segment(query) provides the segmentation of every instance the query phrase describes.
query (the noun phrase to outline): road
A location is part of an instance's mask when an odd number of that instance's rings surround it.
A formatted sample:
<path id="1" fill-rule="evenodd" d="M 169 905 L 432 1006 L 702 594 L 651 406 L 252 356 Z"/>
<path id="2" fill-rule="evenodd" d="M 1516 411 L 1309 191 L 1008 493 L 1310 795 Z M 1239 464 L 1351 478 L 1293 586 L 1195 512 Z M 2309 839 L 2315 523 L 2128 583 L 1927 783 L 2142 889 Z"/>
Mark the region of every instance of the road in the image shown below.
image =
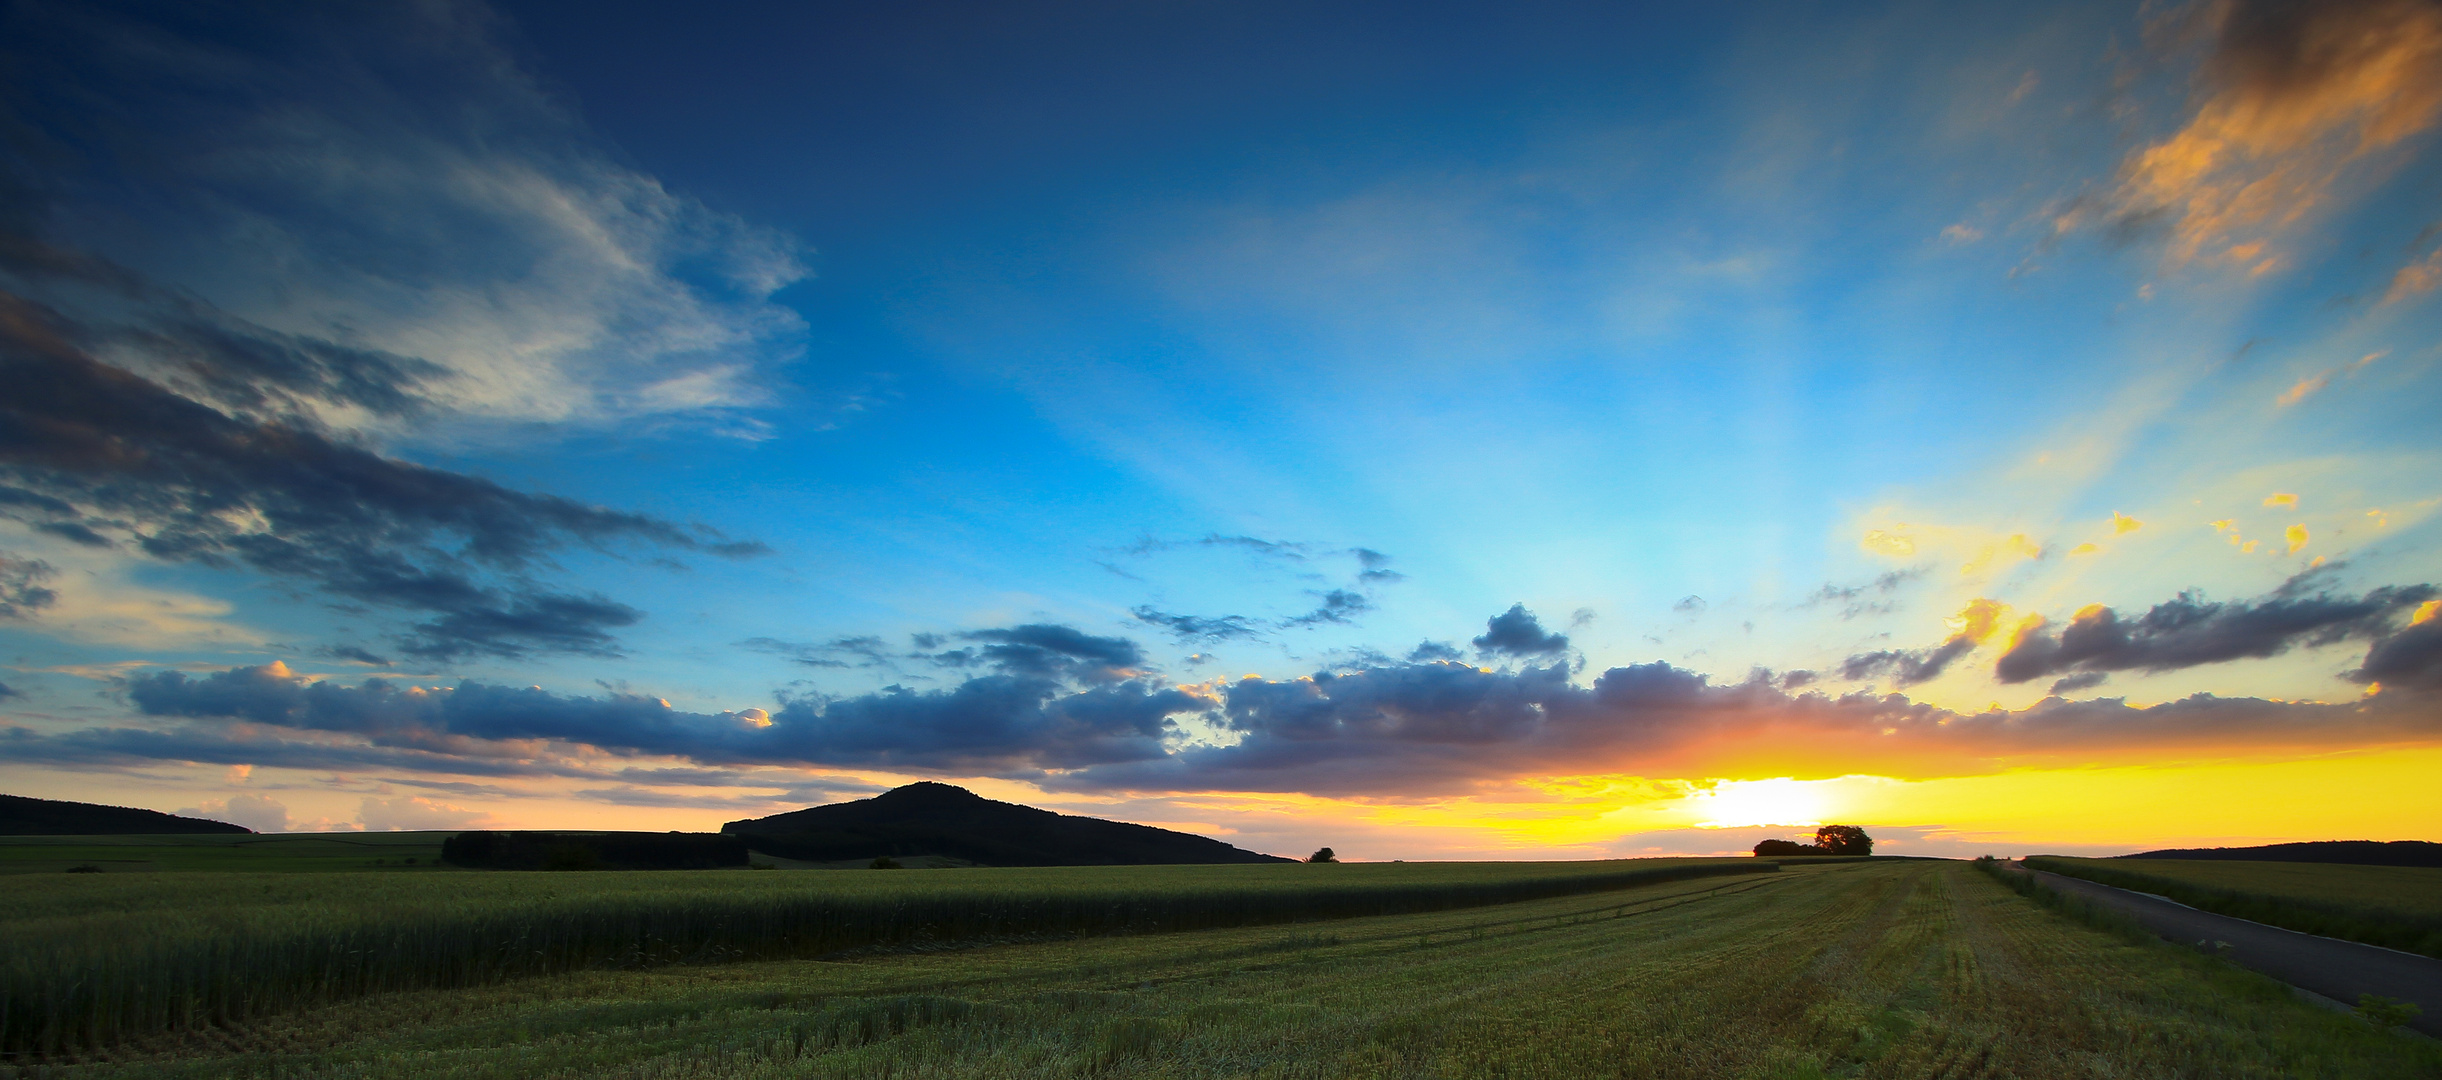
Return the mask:
<path id="1" fill-rule="evenodd" d="M 2362 944 L 2295 932 L 2251 921 L 2201 911 L 2161 898 L 2047 872 L 2034 872 L 2047 886 L 2129 913 L 2142 927 L 2172 941 L 2188 945 L 2200 941 L 2229 943 L 2226 956 L 2235 963 L 2344 1004 L 2354 1005 L 2364 992 L 2418 1004 L 2424 1012 L 2408 1026 L 2428 1035 L 2442 1037 L 2442 960 Z"/>

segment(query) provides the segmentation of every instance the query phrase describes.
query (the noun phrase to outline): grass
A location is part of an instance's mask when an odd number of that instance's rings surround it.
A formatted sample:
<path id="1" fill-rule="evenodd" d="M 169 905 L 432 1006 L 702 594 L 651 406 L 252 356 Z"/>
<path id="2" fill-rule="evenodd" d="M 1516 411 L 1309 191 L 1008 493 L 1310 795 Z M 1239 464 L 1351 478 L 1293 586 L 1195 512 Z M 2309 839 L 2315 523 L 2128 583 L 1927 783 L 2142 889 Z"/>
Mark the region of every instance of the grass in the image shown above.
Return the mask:
<path id="1" fill-rule="evenodd" d="M 1163 932 L 1449 909 L 1614 889 L 1661 880 L 1774 871 L 1776 864 L 1742 859 L 1662 860 L 1582 863 L 1168 866 L 837 872 L 752 872 L 51 875 L 16 879 L 30 886 L 0 893 L 0 1052 L 52 1054 L 104 1046 L 156 1033 L 227 1026 L 291 1009 L 374 993 L 475 986 L 566 971 L 829 954 L 848 950 L 1036 937 Z"/>
<path id="2" fill-rule="evenodd" d="M 2030 867 L 2166 897 L 2196 908 L 2304 932 L 2350 940 L 2442 958 L 2442 869 L 2331 864 L 2190 860 L 2079 859 L 2043 856 L 2026 860 Z"/>
<path id="3" fill-rule="evenodd" d="M 183 1034 L 40 1068 L 50 1078 L 451 1077 L 763 1078 L 1394 1077 L 2061 1078 L 2386 1078 L 2442 1075 L 2442 1048 L 2302 1004 L 2277 983 L 2182 949 L 2131 943 L 2062 918 L 1959 863 L 1899 862 L 1819 866 L 1465 910 L 951 950 L 881 952 L 846 961 L 785 961 L 580 973 L 465 990 L 397 992 L 221 1030 Z"/>
<path id="4" fill-rule="evenodd" d="M 392 870 L 438 867 L 441 842 L 453 833 L 439 832 L 258 835 L 236 834 L 68 836 L 0 836 L 0 875 L 58 873 L 76 866 L 95 866 L 105 873 L 176 871 L 324 871 L 345 869 Z M 22 881 L 11 888 L 28 888 Z"/>

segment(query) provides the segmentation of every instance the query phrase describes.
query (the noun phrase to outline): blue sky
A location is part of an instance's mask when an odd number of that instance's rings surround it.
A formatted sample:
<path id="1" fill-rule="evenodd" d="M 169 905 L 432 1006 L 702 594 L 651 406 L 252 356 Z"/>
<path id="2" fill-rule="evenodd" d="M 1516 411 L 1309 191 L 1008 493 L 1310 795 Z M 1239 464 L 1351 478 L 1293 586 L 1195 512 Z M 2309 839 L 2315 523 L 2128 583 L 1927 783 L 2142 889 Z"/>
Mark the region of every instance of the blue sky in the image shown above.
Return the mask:
<path id="1" fill-rule="evenodd" d="M 2280 835 L 2202 817 L 2112 832 L 2064 809 L 2095 799 L 2091 769 L 2325 768 L 2361 758 L 2367 792 L 2295 830 L 2431 832 L 2442 804 L 2399 808 L 2385 778 L 2408 775 L 2432 742 L 2441 16 L 2429 4 L 1659 7 L 439 4 L 413 13 L 26 4 L 8 16 L 5 285 L 20 385 L 108 395 L 84 428 L 47 426 L 73 404 L 28 393 L 9 419 L 1 785 L 25 793 L 255 816 L 267 826 L 568 824 L 580 819 L 691 828 L 929 776 L 1004 796 L 1229 833 L 1282 851 L 1335 835 L 1377 855 L 1738 847 L 1808 813 L 1880 818 L 1925 849 L 1990 842 L 2099 845 Z M 2042 793 L 1875 803 L 1859 792 L 2053 769 Z M 1812 792 L 1726 822 L 1703 800 L 1783 778 Z M 371 723 L 410 685 L 462 704 Z"/>

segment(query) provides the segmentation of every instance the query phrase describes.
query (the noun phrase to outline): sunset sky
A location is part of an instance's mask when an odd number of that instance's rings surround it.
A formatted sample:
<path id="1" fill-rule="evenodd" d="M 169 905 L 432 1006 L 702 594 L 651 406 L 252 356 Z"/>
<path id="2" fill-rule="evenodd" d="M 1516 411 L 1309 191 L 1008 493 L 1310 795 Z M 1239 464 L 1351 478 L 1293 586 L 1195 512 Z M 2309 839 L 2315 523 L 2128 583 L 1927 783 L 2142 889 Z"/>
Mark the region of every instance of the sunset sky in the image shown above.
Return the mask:
<path id="1" fill-rule="evenodd" d="M 1193 830 L 1276 854 L 1332 845 L 1347 858 L 1569 858 L 1732 851 L 1829 822 L 1860 823 L 1897 854 L 2090 853 L 2281 840 L 2442 838 L 2442 5 L 2430 0 L 2155 4 L 624 4 L 120 5 L 30 0 L 0 14 L 0 791 L 209 815 L 266 830 L 512 827 L 695 829 L 936 778 L 1032 805 Z"/>

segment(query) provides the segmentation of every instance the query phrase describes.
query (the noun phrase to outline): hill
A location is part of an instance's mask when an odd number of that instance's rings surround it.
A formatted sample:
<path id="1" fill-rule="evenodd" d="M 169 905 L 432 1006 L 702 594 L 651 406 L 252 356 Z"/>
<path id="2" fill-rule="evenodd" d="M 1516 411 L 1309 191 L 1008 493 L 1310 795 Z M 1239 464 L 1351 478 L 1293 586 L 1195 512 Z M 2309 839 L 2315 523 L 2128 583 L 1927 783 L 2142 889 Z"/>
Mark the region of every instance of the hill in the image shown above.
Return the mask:
<path id="1" fill-rule="evenodd" d="M 2358 841 L 2301 842 L 2230 848 L 2167 849 L 2120 856 L 2115 858 L 2301 862 L 2379 866 L 2442 867 L 2442 843 L 2419 841 Z"/>
<path id="2" fill-rule="evenodd" d="M 792 859 L 826 861 L 943 854 L 990 866 L 1130 865 L 1288 862 L 1293 860 L 1243 850 L 1210 838 L 1135 824 L 1059 814 L 1038 808 L 987 799 L 954 785 L 919 781 L 868 799 L 827 805 L 723 825 L 721 832 L 743 837 L 755 852 Z"/>
<path id="3" fill-rule="evenodd" d="M 0 795 L 0 835 L 56 835 L 63 836 L 145 834 L 252 833 L 250 829 L 229 823 L 177 816 L 149 810 L 6 795 Z"/>

